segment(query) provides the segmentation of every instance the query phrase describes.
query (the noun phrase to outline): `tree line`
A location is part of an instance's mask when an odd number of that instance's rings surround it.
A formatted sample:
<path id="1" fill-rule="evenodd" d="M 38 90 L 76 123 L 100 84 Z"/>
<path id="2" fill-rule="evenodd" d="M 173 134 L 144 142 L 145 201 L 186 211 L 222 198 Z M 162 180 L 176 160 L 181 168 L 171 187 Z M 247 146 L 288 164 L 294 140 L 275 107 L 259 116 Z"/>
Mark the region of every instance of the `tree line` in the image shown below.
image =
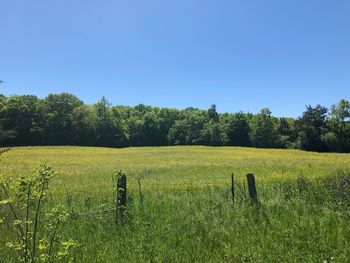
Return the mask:
<path id="1" fill-rule="evenodd" d="M 299 149 L 324 152 L 328 151 L 339 152 L 350 152 L 350 104 L 348 100 L 343 99 L 329 108 L 320 105 L 308 106 L 299 118 L 280 118 L 274 117 L 268 108 L 264 108 L 257 114 L 239 112 L 235 113 L 218 113 L 214 104 L 207 111 L 191 107 L 183 110 L 147 106 L 142 104 L 133 107 L 127 106 L 112 106 L 104 96 L 98 102 L 92 105 L 88 105 L 72 94 L 64 93 L 60 94 L 51 94 L 42 99 L 32 95 L 14 96 L 7 97 L 0 94 L 0 145 L 5 146 L 36 145 L 68 145 L 91 146 L 119 147 L 138 146 L 189 145 L 230 146 L 240 146 L 264 148 L 280 148 Z"/>

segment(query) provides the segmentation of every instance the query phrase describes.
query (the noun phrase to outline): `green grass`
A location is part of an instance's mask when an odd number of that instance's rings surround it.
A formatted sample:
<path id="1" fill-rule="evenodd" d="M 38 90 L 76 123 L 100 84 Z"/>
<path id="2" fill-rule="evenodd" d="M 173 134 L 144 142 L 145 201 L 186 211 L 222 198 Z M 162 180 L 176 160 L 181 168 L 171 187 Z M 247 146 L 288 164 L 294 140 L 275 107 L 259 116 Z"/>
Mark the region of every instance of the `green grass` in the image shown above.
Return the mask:
<path id="1" fill-rule="evenodd" d="M 127 223 L 123 226 L 115 227 L 113 214 L 89 214 L 72 218 L 64 228 L 63 236 L 77 240 L 81 244 L 75 253 L 75 262 L 325 262 L 350 262 L 350 192 L 349 185 L 340 185 L 337 177 L 350 174 L 350 154 L 330 154 L 310 153 L 294 150 L 273 150 L 247 148 L 183 146 L 179 147 L 150 147 L 117 149 L 82 147 L 16 147 L 1 156 L 0 173 L 15 177 L 29 175 L 39 162 L 46 159 L 60 174 L 54 179 L 46 207 L 61 203 L 76 213 L 98 210 L 102 203 L 112 207 L 112 193 L 111 174 L 116 169 L 121 169 L 127 174 L 129 199 Z M 261 205 L 258 211 L 247 198 L 245 176 L 249 172 L 255 173 L 259 198 Z M 13 235 L 0 225 L 0 262 L 15 262 L 13 253 L 3 246 Z M 150 174 L 142 183 L 145 201 L 141 205 L 135 177 L 149 170 Z M 233 207 L 230 193 L 230 175 L 233 171 L 236 179 L 236 201 Z"/>

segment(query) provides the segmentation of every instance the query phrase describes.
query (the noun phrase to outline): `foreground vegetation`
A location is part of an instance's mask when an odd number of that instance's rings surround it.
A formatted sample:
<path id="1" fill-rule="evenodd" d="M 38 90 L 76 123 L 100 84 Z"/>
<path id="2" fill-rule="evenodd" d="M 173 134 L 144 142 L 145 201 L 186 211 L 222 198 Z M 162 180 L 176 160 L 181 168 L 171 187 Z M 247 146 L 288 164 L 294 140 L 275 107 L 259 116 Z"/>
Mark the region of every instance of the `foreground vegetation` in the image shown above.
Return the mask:
<path id="1" fill-rule="evenodd" d="M 265 108 L 256 114 L 239 112 L 235 113 L 218 113 L 214 104 L 207 110 L 188 108 L 183 110 L 146 106 L 141 104 L 134 107 L 124 106 L 112 106 L 105 97 L 93 105 L 86 105 L 78 98 L 71 94 L 63 93 L 61 94 L 51 94 L 43 100 L 31 95 L 6 97 L 0 94 L 0 145 L 14 146 L 31 145 L 71 145 L 116 147 L 139 146 L 190 145 L 231 146 L 240 146 L 264 148 L 278 148 L 299 149 L 322 152 L 350 152 L 350 102 L 343 99 L 328 109 L 322 105 L 308 106 L 299 118 L 280 118 L 274 117 L 269 109 Z"/>
<path id="2" fill-rule="evenodd" d="M 45 160 L 59 173 L 52 182 L 51 191 L 45 203 L 45 210 L 62 203 L 70 213 L 68 223 L 62 227 L 62 239 L 74 239 L 79 245 L 73 252 L 74 261 L 79 262 L 276 262 L 347 262 L 350 257 L 350 227 L 348 223 L 350 219 L 350 154 L 324 154 L 304 152 L 296 150 L 272 150 L 225 147 L 178 146 L 174 147 L 154 147 L 115 149 L 82 147 L 16 147 L 2 155 L 0 171 L 2 177 L 7 176 L 18 177 L 30 175 L 40 161 Z M 128 212 L 125 225 L 115 226 L 114 213 L 94 213 L 113 206 L 112 172 L 122 168 L 128 179 Z M 16 262 L 15 253 L 5 245 L 14 238 L 14 234 L 1 224 L 0 255 L 3 262 Z M 252 171 L 256 177 L 260 208 L 251 205 L 247 197 L 245 174 Z M 230 190 L 230 175 L 233 171 L 236 179 L 236 197 L 233 205 Z M 143 175 L 142 183 L 143 203 L 141 200 L 137 178 Z"/>

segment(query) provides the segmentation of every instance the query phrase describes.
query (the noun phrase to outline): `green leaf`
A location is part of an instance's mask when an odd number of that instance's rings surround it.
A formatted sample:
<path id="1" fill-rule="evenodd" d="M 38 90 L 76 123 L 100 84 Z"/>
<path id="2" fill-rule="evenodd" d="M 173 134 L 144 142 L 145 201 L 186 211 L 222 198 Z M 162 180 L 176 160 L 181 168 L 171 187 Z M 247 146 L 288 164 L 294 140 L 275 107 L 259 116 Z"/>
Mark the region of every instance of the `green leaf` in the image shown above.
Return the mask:
<path id="1" fill-rule="evenodd" d="M 7 205 L 11 203 L 12 202 L 14 201 L 11 199 L 5 199 L 0 201 L 0 205 Z"/>

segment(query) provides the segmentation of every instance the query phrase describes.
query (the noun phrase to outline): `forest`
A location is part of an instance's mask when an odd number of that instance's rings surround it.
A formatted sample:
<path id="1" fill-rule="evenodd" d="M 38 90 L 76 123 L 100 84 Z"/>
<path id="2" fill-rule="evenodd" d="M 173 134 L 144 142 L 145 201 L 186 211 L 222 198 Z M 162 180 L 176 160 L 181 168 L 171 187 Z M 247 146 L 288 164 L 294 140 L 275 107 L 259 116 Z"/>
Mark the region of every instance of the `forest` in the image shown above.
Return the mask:
<path id="1" fill-rule="evenodd" d="M 280 118 L 274 117 L 269 109 L 265 108 L 256 114 L 240 112 L 234 113 L 218 113 L 214 104 L 207 111 L 191 107 L 182 110 L 170 108 L 163 108 L 148 106 L 141 104 L 134 107 L 128 106 L 113 106 L 104 96 L 94 105 L 88 105 L 74 95 L 66 93 L 48 95 L 44 100 L 32 95 L 16 95 L 10 96 L 0 95 L 0 146 L 66 145 L 117 147 L 183 145 L 235 146 L 266 148 L 300 149 L 309 151 L 326 152 L 350 152 L 350 104 L 348 100 L 343 99 L 328 108 L 320 105 L 312 106 L 308 104 L 299 118 Z"/>

